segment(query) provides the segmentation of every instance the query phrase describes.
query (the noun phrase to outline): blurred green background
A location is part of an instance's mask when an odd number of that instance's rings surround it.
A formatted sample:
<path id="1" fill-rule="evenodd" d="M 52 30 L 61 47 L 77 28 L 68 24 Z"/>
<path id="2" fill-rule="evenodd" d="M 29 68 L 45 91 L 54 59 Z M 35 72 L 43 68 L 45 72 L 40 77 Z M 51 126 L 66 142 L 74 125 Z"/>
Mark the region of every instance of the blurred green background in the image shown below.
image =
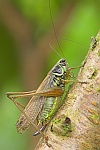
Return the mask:
<path id="1" fill-rule="evenodd" d="M 4 0 L 0 0 L 0 149 L 5 150 L 33 150 L 38 140 L 38 137 L 33 137 L 32 134 L 35 130 L 32 128 L 30 129 L 22 135 L 19 135 L 16 131 L 15 124 L 20 114 L 19 110 L 15 107 L 13 103 L 5 96 L 6 92 L 12 91 L 22 91 L 33 90 L 37 88 L 53 65 L 58 61 L 60 57 L 49 47 L 49 42 L 55 50 L 62 56 L 63 55 L 57 44 L 52 27 L 52 24 L 50 16 L 50 11 L 49 4 L 48 0 Z M 53 19 L 57 36 L 58 36 L 62 50 L 63 50 L 64 56 L 68 62 L 70 66 L 80 65 L 84 59 L 87 53 L 90 44 L 91 36 L 96 36 L 97 33 L 100 27 L 100 0 L 75 0 L 51 0 L 51 6 Z M 27 99 L 19 101 L 25 104 L 29 101 Z M 76 77 L 78 71 L 77 69 L 74 73 Z"/>

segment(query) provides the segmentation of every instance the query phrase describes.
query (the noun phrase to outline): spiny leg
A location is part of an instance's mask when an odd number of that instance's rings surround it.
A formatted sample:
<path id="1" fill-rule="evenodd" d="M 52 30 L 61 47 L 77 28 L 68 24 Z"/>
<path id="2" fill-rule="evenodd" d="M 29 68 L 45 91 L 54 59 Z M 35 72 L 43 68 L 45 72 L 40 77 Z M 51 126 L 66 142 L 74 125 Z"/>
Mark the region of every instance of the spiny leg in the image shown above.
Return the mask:
<path id="1" fill-rule="evenodd" d="M 61 96 L 63 93 L 62 89 L 59 87 L 52 87 L 54 88 L 49 88 L 45 90 L 43 90 L 36 92 L 36 90 L 34 91 L 28 92 L 24 92 L 22 93 L 24 94 L 19 94 L 23 92 L 11 92 L 6 93 L 6 94 L 9 99 L 13 99 L 25 97 L 34 96 L 53 96 L 58 97 L 56 96 Z M 12 95 L 14 96 L 11 96 Z"/>
<path id="2" fill-rule="evenodd" d="M 68 70 L 66 74 L 66 77 L 67 79 L 71 77 L 72 78 L 71 72 L 70 71 L 74 69 L 83 67 L 84 65 L 84 64 L 79 66 L 68 68 Z M 69 80 L 71 79 L 67 80 L 62 79 L 62 83 L 63 81 L 66 85 L 67 84 L 70 82 L 80 83 L 83 84 L 87 84 L 87 82 L 83 82 L 82 80 L 82 82 L 77 80 Z"/>
<path id="3" fill-rule="evenodd" d="M 45 140 L 45 144 L 46 143 L 48 147 L 52 147 L 51 146 L 48 142 L 47 136 L 46 138 L 45 136 L 41 130 L 39 129 L 37 125 L 35 125 L 32 121 L 27 115 L 20 107 L 18 102 L 12 98 L 12 100 L 19 110 L 23 113 L 26 118 L 33 126 L 41 135 Z"/>
<path id="4" fill-rule="evenodd" d="M 13 99 L 17 98 L 28 97 L 25 95 L 30 94 L 32 93 L 36 91 L 30 91 L 28 92 L 7 92 L 6 94 L 9 99 L 13 101 Z M 24 110 L 25 108 L 25 106 L 24 106 L 20 103 L 16 101 L 16 104 L 23 108 Z M 20 95 L 19 96 L 19 94 L 20 94 Z M 13 96 L 12 97 L 12 95 L 13 95 Z M 17 95 L 17 96 L 16 97 L 16 95 Z M 31 96 L 32 95 L 30 95 L 30 96 Z"/>
<path id="5" fill-rule="evenodd" d="M 7 92 L 6 94 L 9 99 L 15 98 L 13 99 L 18 98 L 25 97 L 32 96 L 32 94 L 36 92 L 36 90 L 32 91 L 24 92 Z"/>
<path id="6" fill-rule="evenodd" d="M 79 65 L 81 66 L 77 66 L 69 68 L 68 67 L 68 71 L 78 68 L 80 68 L 84 66 L 85 65 Z"/>
<path id="7" fill-rule="evenodd" d="M 22 107 L 23 109 L 25 109 L 25 106 L 22 105 L 22 104 L 16 101 L 14 99 L 13 97 L 9 97 L 7 96 L 11 100 L 14 102 L 14 104 L 18 107 L 19 106 L 19 107 Z M 14 102 L 15 101 L 15 102 Z"/>
<path id="8" fill-rule="evenodd" d="M 9 99 L 11 100 L 15 99 L 14 100 L 17 98 L 20 98 L 32 96 L 34 95 L 32 94 L 36 92 L 36 90 L 32 91 L 24 92 L 7 92 L 6 94 Z M 24 106 L 20 103 L 16 101 L 16 104 L 25 109 L 25 106 Z M 13 96 L 12 97 L 12 95 L 13 95 Z"/>
<path id="9" fill-rule="evenodd" d="M 22 94 L 20 95 L 32 93 L 37 91 L 35 90 L 32 91 L 22 92 L 8 92 L 5 94 L 10 95 L 17 95 Z"/>
<path id="10" fill-rule="evenodd" d="M 39 130 L 39 129 L 32 121 L 21 108 L 25 108 L 26 107 L 20 104 L 20 103 L 15 100 L 15 98 L 19 98 L 19 96 L 15 97 L 17 96 L 13 97 L 15 96 L 11 97 L 9 96 L 14 95 L 23 94 L 20 96 L 24 97 L 23 96 L 25 97 L 26 94 L 28 94 L 32 93 L 32 91 L 30 92 L 9 92 L 6 94 L 9 99 L 12 100 L 17 107 L 24 115 L 27 119 L 36 129 L 37 130 L 39 131 L 42 136 L 44 138 L 45 138 L 47 144 L 47 141 L 44 135 L 41 130 Z M 48 145 L 49 145 L 49 144 L 48 143 Z"/>
<path id="11" fill-rule="evenodd" d="M 37 127 L 27 115 L 21 108 L 22 106 L 21 107 L 20 103 L 19 103 L 14 99 L 16 98 L 20 98 L 18 96 L 16 97 L 17 96 L 13 97 L 15 96 L 12 97 L 8 96 L 14 103 L 17 107 L 24 115 L 27 119 L 38 131 L 38 133 L 40 133 L 45 140 L 46 144 L 50 147 L 51 146 L 48 142 L 48 138 L 44 136 L 44 133 L 43 135 L 42 130 L 46 127 L 44 127 L 40 129 Z M 63 93 L 62 89 L 58 87 L 59 88 L 54 87 L 56 88 L 52 88 L 45 90 L 35 93 L 32 93 L 31 91 L 31 96 L 35 95 L 38 96 L 59 96 L 63 94 Z M 24 94 L 24 97 L 28 95 L 28 97 L 30 93 L 28 94 Z M 19 94 L 18 92 L 17 94 Z M 23 95 L 22 96 L 23 98 Z"/>

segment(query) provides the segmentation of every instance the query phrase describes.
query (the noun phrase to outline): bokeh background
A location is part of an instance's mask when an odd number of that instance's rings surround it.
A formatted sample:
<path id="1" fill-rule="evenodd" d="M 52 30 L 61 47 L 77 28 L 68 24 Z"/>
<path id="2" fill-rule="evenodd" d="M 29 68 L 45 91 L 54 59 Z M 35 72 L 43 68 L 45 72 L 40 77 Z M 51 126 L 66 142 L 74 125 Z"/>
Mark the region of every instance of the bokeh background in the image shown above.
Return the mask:
<path id="1" fill-rule="evenodd" d="M 6 92 L 12 91 L 25 91 L 37 89 L 37 88 L 53 65 L 61 58 L 49 47 L 49 42 L 55 50 L 62 56 L 63 55 L 57 44 L 52 27 L 52 24 L 50 16 L 50 11 L 49 4 L 48 0 L 0 0 L 0 150 L 33 150 L 40 136 L 36 137 L 31 136 L 35 130 L 31 128 L 21 136 L 16 131 L 15 124 L 20 114 L 19 110 L 15 107 L 13 103 L 5 96 Z M 70 66 L 80 65 L 84 59 L 87 53 L 90 43 L 91 37 L 96 35 L 100 27 L 100 0 L 75 0 L 51 0 L 51 6 L 53 19 L 57 36 L 58 36 L 63 53 Z M 25 105 L 29 101 L 27 99 L 18 100 Z M 78 69 L 73 73 L 77 76 Z"/>

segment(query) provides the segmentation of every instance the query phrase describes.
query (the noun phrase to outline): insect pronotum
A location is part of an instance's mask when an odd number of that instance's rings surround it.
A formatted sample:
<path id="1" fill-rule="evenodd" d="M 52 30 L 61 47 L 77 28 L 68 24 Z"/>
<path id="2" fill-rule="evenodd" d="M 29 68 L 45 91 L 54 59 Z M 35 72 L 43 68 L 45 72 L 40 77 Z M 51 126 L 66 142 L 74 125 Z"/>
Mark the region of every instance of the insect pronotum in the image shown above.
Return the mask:
<path id="1" fill-rule="evenodd" d="M 11 99 L 21 112 L 21 114 L 18 121 L 17 120 L 16 126 L 18 133 L 22 133 L 21 134 L 25 131 L 32 125 L 36 128 L 37 132 L 33 135 L 35 136 L 39 134 L 40 133 L 44 138 L 47 145 L 50 146 L 48 143 L 48 139 L 44 136 L 43 132 L 46 126 L 51 120 L 52 118 L 55 114 L 62 103 L 63 100 L 62 97 L 64 93 L 65 88 L 65 84 L 74 80 L 68 80 L 68 79 L 71 75 L 70 70 L 71 70 L 78 67 L 69 68 L 68 64 L 64 58 L 61 58 L 54 66 L 49 72 L 43 81 L 40 85 L 37 90 L 26 92 L 7 92 L 6 94 L 9 99 Z M 26 107 L 25 107 L 15 100 L 16 98 L 27 97 L 29 96 L 33 96 L 32 97 Z M 55 30 L 52 17 L 51 11 L 50 0 L 49 0 L 49 4 L 51 17 L 52 22 L 55 35 L 60 48 L 60 46 L 59 41 L 58 41 Z M 39 129 L 38 125 L 42 123 L 42 127 Z M 37 125 L 33 122 L 36 120 L 37 120 Z"/>

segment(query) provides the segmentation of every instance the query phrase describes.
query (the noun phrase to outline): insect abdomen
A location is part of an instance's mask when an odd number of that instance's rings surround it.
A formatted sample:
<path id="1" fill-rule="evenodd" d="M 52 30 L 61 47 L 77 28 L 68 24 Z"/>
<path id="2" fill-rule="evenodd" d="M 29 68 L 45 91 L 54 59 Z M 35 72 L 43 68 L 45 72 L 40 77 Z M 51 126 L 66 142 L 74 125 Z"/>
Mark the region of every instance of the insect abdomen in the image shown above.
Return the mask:
<path id="1" fill-rule="evenodd" d="M 44 106 L 39 118 L 39 122 L 45 124 L 46 124 L 51 120 L 55 113 L 58 109 L 60 104 L 60 99 L 61 101 L 60 97 L 47 97 L 47 99 L 45 101 Z"/>

